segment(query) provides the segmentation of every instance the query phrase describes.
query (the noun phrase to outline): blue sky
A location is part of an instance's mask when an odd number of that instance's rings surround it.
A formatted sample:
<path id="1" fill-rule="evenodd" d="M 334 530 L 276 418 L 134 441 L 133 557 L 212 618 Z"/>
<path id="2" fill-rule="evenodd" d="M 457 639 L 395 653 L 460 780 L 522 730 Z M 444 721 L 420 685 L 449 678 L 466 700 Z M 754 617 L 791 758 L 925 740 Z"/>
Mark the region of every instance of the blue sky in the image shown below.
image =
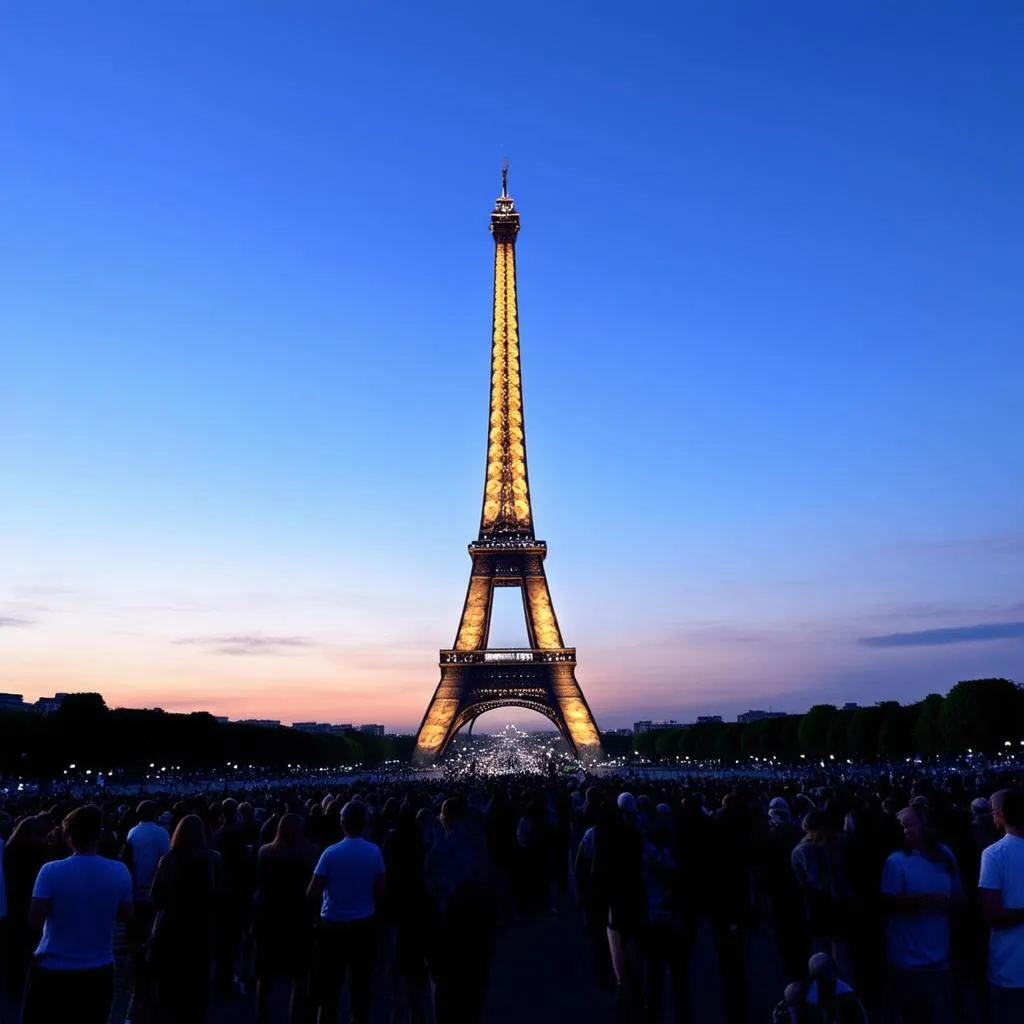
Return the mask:
<path id="1" fill-rule="evenodd" d="M 1018 117 L 1024 103 L 1024 11 L 1015 3 L 560 4 L 64 3 L 8 6 L 0 38 L 0 443 L 5 473 L 0 515 L 0 689 L 27 693 L 97 687 L 113 702 L 414 727 L 437 680 L 437 649 L 453 641 L 483 489 L 492 251 L 486 227 L 504 155 L 523 222 L 518 251 L 527 434 L 534 508 L 558 616 L 601 725 L 769 705 L 793 711 L 819 700 L 914 699 L 975 675 L 1024 676 L 1024 464 L 1020 429 L 1024 144 Z"/>

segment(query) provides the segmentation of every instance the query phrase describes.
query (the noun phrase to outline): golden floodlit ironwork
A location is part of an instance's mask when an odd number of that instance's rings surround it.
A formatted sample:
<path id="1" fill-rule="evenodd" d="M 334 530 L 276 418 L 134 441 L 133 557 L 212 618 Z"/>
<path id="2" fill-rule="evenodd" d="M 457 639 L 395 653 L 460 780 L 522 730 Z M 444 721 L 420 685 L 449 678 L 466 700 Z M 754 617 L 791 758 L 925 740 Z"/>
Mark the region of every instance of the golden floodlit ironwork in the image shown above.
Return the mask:
<path id="1" fill-rule="evenodd" d="M 501 195 L 497 198 L 490 225 L 495 244 L 492 344 L 487 461 L 479 537 L 468 546 L 472 562 L 470 581 L 453 649 L 440 651 L 441 678 L 418 732 L 414 759 L 423 765 L 436 759 L 459 730 L 484 712 L 510 706 L 529 708 L 550 718 L 581 760 L 592 760 L 600 755 L 600 738 L 594 718 L 575 676 L 576 651 L 564 646 L 543 568 L 547 544 L 535 539 L 526 458 L 517 304 L 515 244 L 520 225 L 519 213 L 507 191 L 507 163 L 503 169 Z M 494 587 L 518 587 L 522 593 L 529 649 L 492 649 L 488 645 Z"/>

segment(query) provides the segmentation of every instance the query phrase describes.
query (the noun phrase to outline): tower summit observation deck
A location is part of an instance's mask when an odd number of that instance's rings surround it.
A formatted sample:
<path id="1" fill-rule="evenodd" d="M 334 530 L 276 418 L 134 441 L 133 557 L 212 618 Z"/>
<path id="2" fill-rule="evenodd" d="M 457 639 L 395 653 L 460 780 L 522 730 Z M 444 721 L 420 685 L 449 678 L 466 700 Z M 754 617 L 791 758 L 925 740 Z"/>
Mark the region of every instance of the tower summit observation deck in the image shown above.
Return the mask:
<path id="1" fill-rule="evenodd" d="M 469 546 L 472 565 L 469 585 L 453 648 L 440 651 L 440 681 L 420 726 L 413 760 L 424 765 L 438 758 L 458 731 L 484 713 L 501 707 L 523 707 L 548 716 L 580 759 L 592 760 L 600 755 L 600 739 L 594 718 L 575 676 L 576 651 L 564 646 L 544 570 L 546 544 L 535 537 L 527 465 L 520 356 L 515 246 L 521 218 L 508 191 L 507 163 L 502 172 L 502 188 L 491 216 L 490 230 L 495 243 L 490 395 L 486 472 L 479 535 Z M 495 649 L 488 646 L 494 587 L 518 587 L 522 596 L 529 648 Z"/>

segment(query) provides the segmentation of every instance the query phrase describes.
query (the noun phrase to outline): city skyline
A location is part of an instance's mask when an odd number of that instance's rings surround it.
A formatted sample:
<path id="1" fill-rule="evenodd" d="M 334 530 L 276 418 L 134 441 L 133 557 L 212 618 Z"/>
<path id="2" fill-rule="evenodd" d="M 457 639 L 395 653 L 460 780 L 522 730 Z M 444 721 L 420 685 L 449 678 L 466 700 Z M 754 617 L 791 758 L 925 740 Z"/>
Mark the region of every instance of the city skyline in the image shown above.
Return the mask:
<path id="1" fill-rule="evenodd" d="M 0 508 L 0 690 L 35 696 L 96 689 L 112 703 L 270 719 L 378 722 L 412 732 L 436 683 L 437 650 L 452 643 L 484 481 L 492 249 L 486 226 L 506 154 L 523 223 L 518 249 L 524 398 L 537 533 L 552 545 L 546 566 L 566 643 L 578 648 L 580 682 L 603 730 L 656 719 L 884 699 L 909 702 L 970 677 L 1024 678 L 1024 538 L 1016 384 L 1024 377 L 1017 281 L 1024 216 L 1016 197 L 1024 150 L 1014 124 L 1024 73 L 1015 57 L 1020 18 L 1008 10 L 900 12 L 878 2 L 854 11 L 623 11 L 598 4 L 586 18 L 525 4 L 515 19 L 515 77 L 494 76 L 495 44 L 508 30 L 503 11 L 408 9 L 403 19 L 312 3 L 300 18 L 257 5 L 187 14 L 68 5 L 61 20 L 12 9 L 0 45 L 0 90 L 18 100 L 0 112 L 0 211 L 7 243 L 0 255 L 0 413 L 7 486 Z M 517 644 L 513 608 L 498 606 L 492 644 Z"/>

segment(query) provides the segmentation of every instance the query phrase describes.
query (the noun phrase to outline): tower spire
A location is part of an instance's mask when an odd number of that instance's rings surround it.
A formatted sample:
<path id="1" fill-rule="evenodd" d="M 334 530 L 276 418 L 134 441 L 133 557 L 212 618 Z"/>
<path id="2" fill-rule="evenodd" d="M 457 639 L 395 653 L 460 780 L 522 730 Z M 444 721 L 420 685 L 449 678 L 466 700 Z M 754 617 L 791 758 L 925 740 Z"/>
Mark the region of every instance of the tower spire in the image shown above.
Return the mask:
<path id="1" fill-rule="evenodd" d="M 508 160 L 502 168 L 502 194 L 496 199 L 490 226 L 495 245 L 490 402 L 487 463 L 480 531 L 481 539 L 494 535 L 530 538 L 534 536 L 527 470 L 520 361 L 516 280 L 515 244 L 521 219 L 507 188 Z"/>

